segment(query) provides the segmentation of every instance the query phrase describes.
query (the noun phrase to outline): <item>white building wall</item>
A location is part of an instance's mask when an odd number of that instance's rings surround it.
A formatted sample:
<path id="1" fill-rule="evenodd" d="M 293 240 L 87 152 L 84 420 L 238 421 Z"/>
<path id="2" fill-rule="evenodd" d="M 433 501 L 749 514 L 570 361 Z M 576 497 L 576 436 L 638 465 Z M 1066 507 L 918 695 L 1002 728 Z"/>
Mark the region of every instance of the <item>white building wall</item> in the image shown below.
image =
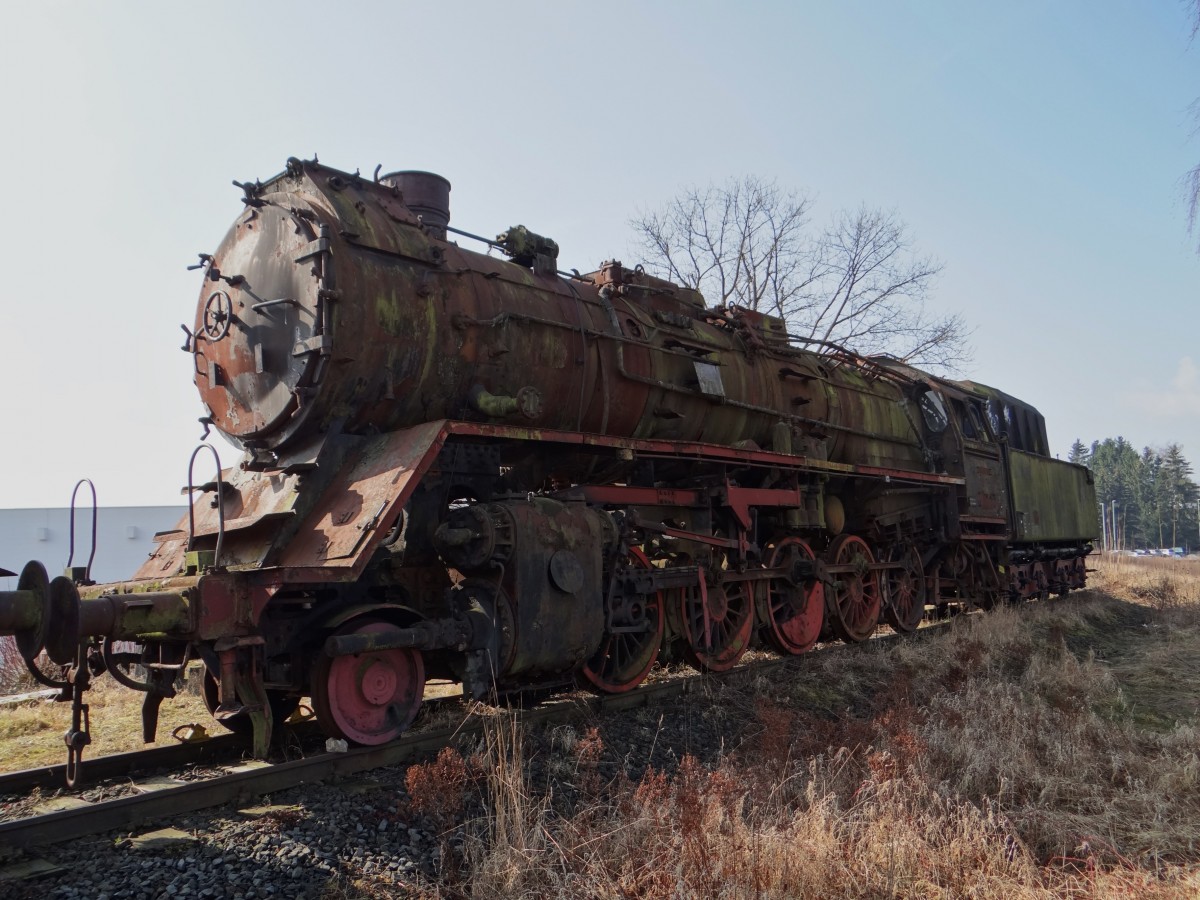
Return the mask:
<path id="1" fill-rule="evenodd" d="M 152 551 L 154 533 L 175 529 L 187 511 L 186 507 L 153 506 L 149 507 L 106 507 L 98 509 L 96 548 L 91 574 L 94 581 L 104 583 L 126 580 L 134 574 Z M 68 561 L 70 549 L 70 511 L 66 508 L 42 509 L 0 509 L 0 568 L 19 573 L 27 561 L 35 559 L 44 564 L 51 578 L 62 573 Z M 75 515 L 75 552 L 73 566 L 86 566 L 91 549 L 92 508 L 77 508 Z M 18 578 L 0 576 L 0 590 L 16 590 Z"/>

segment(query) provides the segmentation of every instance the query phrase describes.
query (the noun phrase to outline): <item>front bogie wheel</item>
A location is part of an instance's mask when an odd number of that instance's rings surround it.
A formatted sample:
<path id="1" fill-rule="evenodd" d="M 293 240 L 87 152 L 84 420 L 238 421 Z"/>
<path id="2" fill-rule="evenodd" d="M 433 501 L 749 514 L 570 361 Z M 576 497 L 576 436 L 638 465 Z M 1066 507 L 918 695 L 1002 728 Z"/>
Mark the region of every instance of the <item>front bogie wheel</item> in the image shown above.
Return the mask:
<path id="1" fill-rule="evenodd" d="M 397 738 L 414 720 L 423 698 L 425 679 L 423 658 L 420 651 L 410 648 L 392 648 L 332 657 L 320 652 L 311 674 L 311 694 L 317 719 L 326 735 L 364 745 L 382 744 Z M 333 633 L 338 636 L 369 634 L 383 636 L 400 629 L 389 622 L 371 619 L 350 621 Z"/>

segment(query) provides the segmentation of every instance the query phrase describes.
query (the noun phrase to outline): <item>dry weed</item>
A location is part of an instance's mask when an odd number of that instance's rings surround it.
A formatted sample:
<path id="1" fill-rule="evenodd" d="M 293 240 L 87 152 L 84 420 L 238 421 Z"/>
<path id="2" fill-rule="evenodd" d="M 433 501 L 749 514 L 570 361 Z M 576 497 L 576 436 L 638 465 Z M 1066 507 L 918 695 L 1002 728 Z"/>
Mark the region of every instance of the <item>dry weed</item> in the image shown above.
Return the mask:
<path id="1" fill-rule="evenodd" d="M 587 796 L 595 797 L 600 793 L 601 785 L 599 766 L 604 748 L 604 744 L 597 727 L 590 727 L 583 736 L 576 741 L 573 748 L 576 758 L 578 779 L 580 788 Z"/>
<path id="2" fill-rule="evenodd" d="M 550 797 L 534 797 L 529 784 L 523 730 L 514 717 L 492 719 L 484 725 L 485 741 L 480 763 L 484 770 L 484 814 L 475 827 L 465 846 L 464 855 L 475 895 L 486 897 L 542 896 L 547 885 L 555 883 L 562 870 L 562 849 L 556 846 L 546 825 L 550 817 Z"/>
<path id="3" fill-rule="evenodd" d="M 466 761 L 454 747 L 444 747 L 432 762 L 408 766 L 405 777 L 405 785 L 408 795 L 406 803 L 402 803 L 399 812 L 404 819 L 415 815 L 425 816 L 439 833 L 444 832 L 459 822 L 466 804 L 466 792 L 473 779 Z"/>
<path id="4" fill-rule="evenodd" d="M 818 657 L 791 684 L 759 679 L 745 698 L 722 698 L 754 713 L 739 750 L 709 769 L 686 755 L 674 772 L 649 770 L 636 782 L 595 783 L 600 736 L 593 730 L 573 744 L 579 780 L 589 782 L 584 808 L 557 807 L 552 796 L 533 797 L 521 776 L 520 735 L 488 739 L 496 770 L 487 780 L 488 804 L 498 815 L 475 844 L 475 896 L 712 897 L 1179 897 L 1200 893 L 1200 770 L 1196 699 L 1200 691 L 1200 571 L 1101 565 L 1099 589 L 1068 599 L 957 619 L 948 633 L 892 647 Z M 1154 727 L 1147 727 L 1146 708 L 1155 710 Z"/>
<path id="5" fill-rule="evenodd" d="M 62 736 L 69 726 L 71 718 L 70 704 L 50 701 L 35 701 L 14 707 L 0 708 L 0 770 L 7 771 L 61 763 L 65 757 Z M 92 742 L 87 749 L 87 757 L 143 749 L 141 707 L 143 694 L 126 689 L 107 676 L 95 679 L 85 698 L 90 708 Z M 175 742 L 170 732 L 177 727 L 192 723 L 202 724 L 211 733 L 223 733 L 223 729 L 213 721 L 198 694 L 181 683 L 177 696 L 162 702 L 156 744 L 161 745 Z"/>

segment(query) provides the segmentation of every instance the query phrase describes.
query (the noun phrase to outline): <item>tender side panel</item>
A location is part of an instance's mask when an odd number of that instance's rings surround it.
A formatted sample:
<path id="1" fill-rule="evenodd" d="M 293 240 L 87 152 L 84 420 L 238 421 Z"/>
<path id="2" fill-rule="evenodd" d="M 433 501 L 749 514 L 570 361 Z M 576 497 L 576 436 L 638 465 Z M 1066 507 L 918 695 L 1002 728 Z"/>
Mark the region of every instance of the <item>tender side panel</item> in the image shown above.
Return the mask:
<path id="1" fill-rule="evenodd" d="M 1013 539 L 1018 542 L 1046 542 L 1095 539 L 1097 530 L 1097 505 L 1092 473 L 1086 467 L 1017 450 L 1010 450 L 1010 464 L 1014 518 Z"/>

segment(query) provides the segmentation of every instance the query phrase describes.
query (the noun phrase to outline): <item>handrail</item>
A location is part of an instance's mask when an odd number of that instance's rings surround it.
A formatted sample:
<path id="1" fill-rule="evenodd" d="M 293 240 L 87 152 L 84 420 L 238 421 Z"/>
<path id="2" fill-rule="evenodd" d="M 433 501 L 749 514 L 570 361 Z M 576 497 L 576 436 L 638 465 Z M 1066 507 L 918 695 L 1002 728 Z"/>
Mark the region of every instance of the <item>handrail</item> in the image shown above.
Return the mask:
<path id="1" fill-rule="evenodd" d="M 76 498 L 79 487 L 85 483 L 89 486 L 92 496 L 92 520 L 91 551 L 85 570 L 83 583 L 92 585 L 91 570 L 97 547 L 98 505 L 96 489 L 92 481 L 86 477 L 76 483 L 72 492 L 69 519 L 70 537 L 67 570 L 71 569 L 73 562 L 75 550 L 75 510 Z"/>
<path id="2" fill-rule="evenodd" d="M 216 448 L 212 444 L 202 443 L 195 448 L 189 461 L 187 490 L 189 501 L 189 525 L 188 550 L 192 550 L 195 537 L 194 504 L 191 497 L 194 492 L 193 470 L 196 458 L 202 449 L 208 449 L 212 452 L 216 465 L 216 506 L 218 513 L 218 535 L 211 568 L 218 568 L 220 559 L 224 536 L 225 524 L 223 505 L 223 487 L 221 462 Z"/>

